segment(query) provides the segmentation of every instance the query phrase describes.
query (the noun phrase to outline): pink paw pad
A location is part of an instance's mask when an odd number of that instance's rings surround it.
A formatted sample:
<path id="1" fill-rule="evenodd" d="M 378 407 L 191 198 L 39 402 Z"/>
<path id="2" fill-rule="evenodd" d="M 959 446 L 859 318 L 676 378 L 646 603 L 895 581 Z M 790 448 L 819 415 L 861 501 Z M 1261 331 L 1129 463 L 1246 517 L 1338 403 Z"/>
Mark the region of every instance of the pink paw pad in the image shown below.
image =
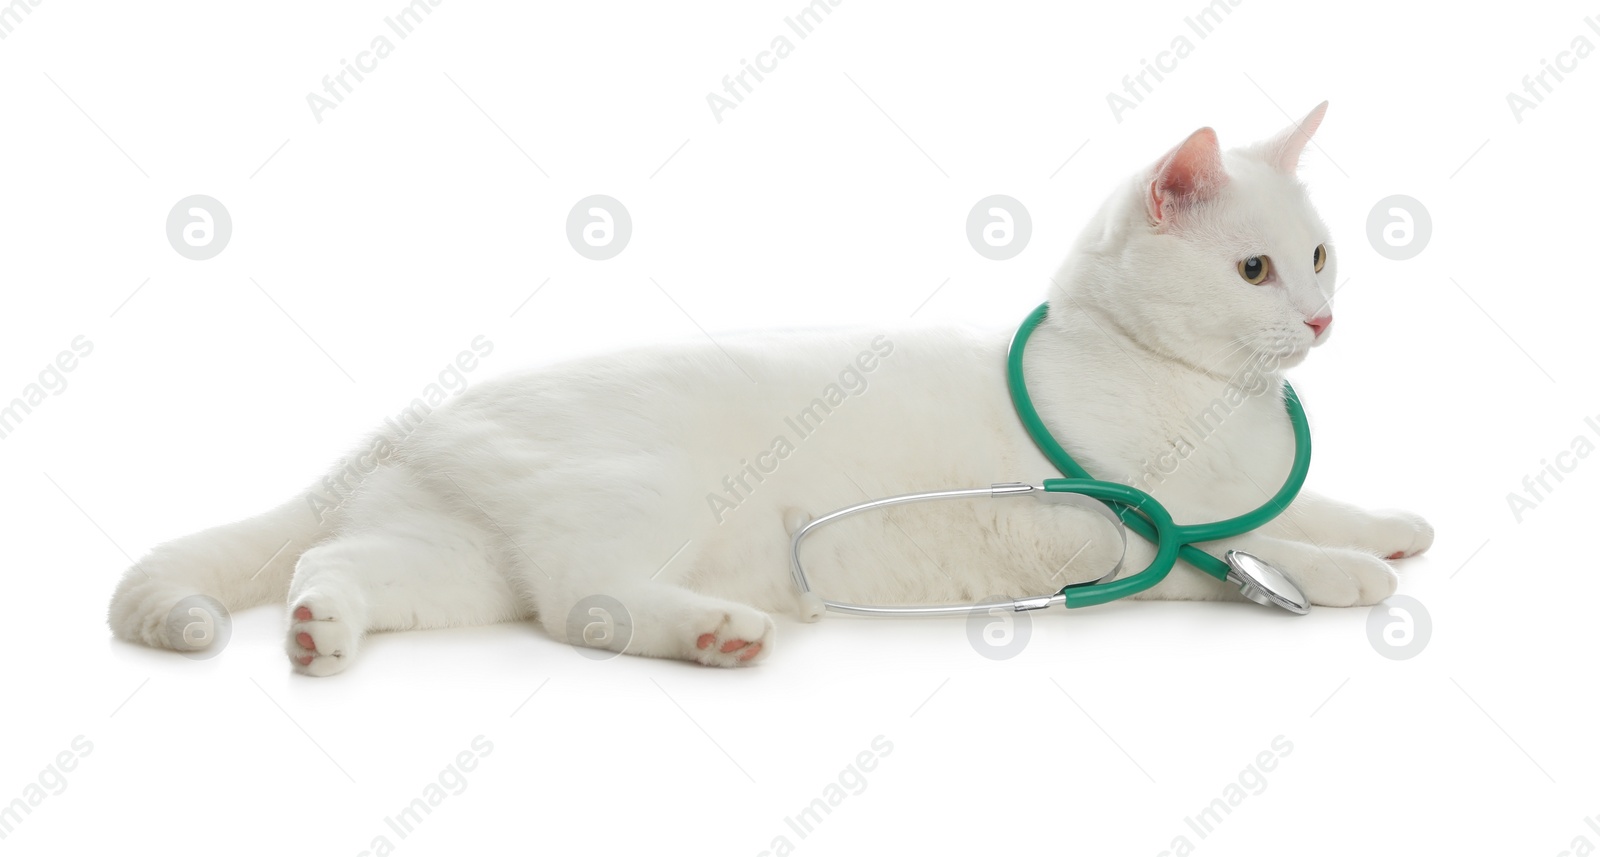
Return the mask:
<path id="1" fill-rule="evenodd" d="M 1404 558 L 1408 555 L 1404 552 L 1400 551 L 1391 554 L 1386 558 L 1389 560 L 1395 560 Z"/>
<path id="2" fill-rule="evenodd" d="M 296 637 L 296 641 L 302 648 L 315 652 L 316 648 L 315 642 L 309 634 L 304 632 L 299 632 Z"/>
<path id="3" fill-rule="evenodd" d="M 759 655 L 763 647 L 759 642 L 751 643 L 742 639 L 732 639 L 723 643 L 717 650 L 724 654 L 736 653 L 737 661 L 747 661 Z M 697 648 L 704 650 L 710 649 L 718 640 L 714 633 L 707 633 L 699 636 L 696 642 Z"/>
<path id="4" fill-rule="evenodd" d="M 312 614 L 307 606 L 303 605 L 297 607 L 293 614 L 295 619 L 301 621 L 308 621 L 312 619 Z"/>

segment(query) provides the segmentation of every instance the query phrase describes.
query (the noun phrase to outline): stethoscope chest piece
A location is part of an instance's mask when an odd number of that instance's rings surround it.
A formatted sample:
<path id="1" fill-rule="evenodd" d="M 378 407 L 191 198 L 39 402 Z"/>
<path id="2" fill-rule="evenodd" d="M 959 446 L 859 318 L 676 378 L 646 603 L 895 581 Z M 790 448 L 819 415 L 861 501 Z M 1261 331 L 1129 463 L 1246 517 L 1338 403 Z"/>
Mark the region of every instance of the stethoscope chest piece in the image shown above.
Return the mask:
<path id="1" fill-rule="evenodd" d="M 1309 601 L 1296 585 L 1275 567 L 1251 554 L 1236 550 L 1229 550 L 1225 556 L 1229 569 L 1227 579 L 1240 587 L 1240 592 L 1246 599 L 1259 604 L 1280 607 L 1292 613 L 1303 615 L 1309 612 Z"/>

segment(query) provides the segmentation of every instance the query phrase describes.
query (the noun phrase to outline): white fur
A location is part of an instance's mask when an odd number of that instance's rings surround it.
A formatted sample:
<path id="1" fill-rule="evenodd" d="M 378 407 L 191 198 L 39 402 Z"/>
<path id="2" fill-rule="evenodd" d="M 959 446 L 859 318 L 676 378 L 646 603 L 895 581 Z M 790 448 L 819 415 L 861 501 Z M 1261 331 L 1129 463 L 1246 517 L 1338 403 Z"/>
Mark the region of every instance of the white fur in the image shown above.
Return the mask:
<path id="1" fill-rule="evenodd" d="M 1009 330 L 893 329 L 748 336 L 721 343 L 649 348 L 558 365 L 482 383 L 430 415 L 323 521 L 301 497 L 252 519 L 201 532 L 159 547 L 125 575 L 112 601 L 109 624 L 120 638 L 172 648 L 163 623 L 178 599 L 202 592 L 233 610 L 274 602 L 288 605 L 287 650 L 295 670 L 325 676 L 350 666 L 367 632 L 537 618 L 552 637 L 566 641 L 573 608 L 587 596 L 606 595 L 626 611 L 611 618 L 629 653 L 732 666 L 757 662 L 773 651 L 773 613 L 801 610 L 787 564 L 789 532 L 808 517 L 876 496 L 1055 476 L 1014 415 L 1003 376 Z M 1317 341 L 1305 320 L 1328 312 L 1338 257 L 1292 169 L 1323 110 L 1257 147 L 1221 153 L 1206 128 L 1114 194 L 1084 231 L 1049 292 L 1050 315 L 1032 339 L 1026 361 L 1031 391 L 1051 430 L 1092 473 L 1145 486 L 1183 522 L 1221 519 L 1258 506 L 1286 476 L 1293 443 L 1279 394 L 1282 371 L 1300 362 Z M 1098 576 L 1114 558 L 1118 540 L 1106 521 L 1084 511 L 1023 501 L 924 504 L 842 522 L 807 541 L 808 569 L 818 590 L 844 600 L 894 604 L 935 603 L 1044 592 Z M 1414 514 L 1368 512 L 1304 492 L 1288 513 L 1261 531 L 1207 549 L 1244 548 L 1282 568 L 1317 605 L 1371 604 L 1393 592 L 1396 580 L 1384 558 L 1426 550 L 1433 530 Z M 1236 599 L 1230 587 L 1181 564 L 1148 598 Z M 1209 413 L 1216 426 L 1163 474 L 1147 465 Z M 1253 254 L 1272 257 L 1278 277 L 1259 286 L 1241 280 L 1235 265 Z M 832 394 L 831 412 L 803 438 L 789 420 Z M 1253 378 L 1259 390 L 1217 418 L 1216 403 Z M 1142 568 L 1152 552 L 1134 537 L 1128 568 Z M 1313 247 L 1331 251 L 1324 271 L 1312 272 Z"/>

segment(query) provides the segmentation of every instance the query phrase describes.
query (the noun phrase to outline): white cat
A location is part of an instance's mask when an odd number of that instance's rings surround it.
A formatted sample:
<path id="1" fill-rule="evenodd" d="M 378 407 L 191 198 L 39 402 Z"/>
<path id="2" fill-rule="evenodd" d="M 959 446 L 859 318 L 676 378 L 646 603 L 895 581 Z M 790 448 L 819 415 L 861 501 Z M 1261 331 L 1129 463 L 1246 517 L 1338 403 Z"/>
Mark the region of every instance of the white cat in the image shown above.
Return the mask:
<path id="1" fill-rule="evenodd" d="M 125 574 L 111 602 L 110 625 L 119 638 L 175 649 L 194 645 L 169 629 L 169 611 L 186 596 L 208 594 L 230 610 L 287 602 L 287 652 L 295 670 L 320 677 L 347 669 L 368 632 L 537 619 L 554 639 L 722 666 L 751 664 L 771 655 L 775 613 L 800 610 L 787 562 L 790 533 L 811 516 L 878 496 L 1055 476 L 1013 413 L 1004 376 L 1008 330 L 893 329 L 744 336 L 721 342 L 648 348 L 558 365 L 479 384 L 405 431 L 386 428 L 359 448 L 372 473 L 353 480 L 346 462 L 309 492 L 259 516 L 163 544 Z M 1092 474 L 1149 489 L 1181 522 L 1216 521 L 1257 507 L 1286 477 L 1294 445 L 1280 393 L 1282 374 L 1328 336 L 1338 257 L 1295 172 L 1299 156 L 1324 115 L 1326 103 L 1270 141 L 1224 153 L 1204 127 L 1116 191 L 1084 230 L 1049 292 L 1049 317 L 1032 338 L 1026 361 L 1030 390 L 1051 431 Z M 924 504 L 848 520 L 807 540 L 807 568 L 818 592 L 846 601 L 895 604 L 961 602 L 996 595 L 1033 595 L 1097 577 L 1114 562 L 1121 545 L 1107 521 L 1083 510 L 1021 501 Z M 1282 569 L 1315 605 L 1373 604 L 1395 591 L 1396 578 L 1387 560 L 1423 552 L 1432 542 L 1432 527 L 1412 513 L 1373 512 L 1303 492 L 1285 515 L 1257 532 L 1204 549 L 1245 549 Z M 1235 588 L 1181 564 L 1144 598 L 1237 599 Z M 585 636 L 592 604 L 604 604 L 617 624 L 611 635 Z M 1127 568 L 1144 568 L 1152 550 L 1134 536 Z"/>

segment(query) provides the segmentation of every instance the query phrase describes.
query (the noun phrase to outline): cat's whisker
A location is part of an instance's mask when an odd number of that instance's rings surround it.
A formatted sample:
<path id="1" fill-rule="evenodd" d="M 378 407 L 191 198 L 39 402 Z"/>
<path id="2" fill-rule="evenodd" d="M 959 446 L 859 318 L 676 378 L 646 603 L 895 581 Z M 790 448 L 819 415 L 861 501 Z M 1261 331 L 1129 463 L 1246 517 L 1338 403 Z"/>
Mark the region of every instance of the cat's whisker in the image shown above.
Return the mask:
<path id="1" fill-rule="evenodd" d="M 1209 362 L 1214 359 L 1219 359 L 1228 357 L 1233 353 L 1248 345 L 1248 341 L 1243 336 L 1235 335 L 1228 340 L 1225 344 L 1206 356 L 1203 362 Z"/>

